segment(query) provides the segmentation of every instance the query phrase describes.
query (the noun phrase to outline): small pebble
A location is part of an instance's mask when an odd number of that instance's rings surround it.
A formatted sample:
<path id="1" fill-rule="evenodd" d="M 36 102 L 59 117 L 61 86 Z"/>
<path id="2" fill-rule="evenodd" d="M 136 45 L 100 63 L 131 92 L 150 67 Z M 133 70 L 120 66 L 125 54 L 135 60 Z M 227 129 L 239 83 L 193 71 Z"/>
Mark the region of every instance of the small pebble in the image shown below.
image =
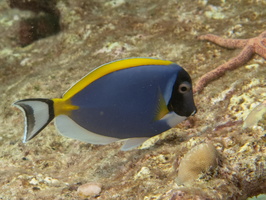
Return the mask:
<path id="1" fill-rule="evenodd" d="M 93 183 L 87 183 L 80 186 L 79 186 L 77 190 L 78 194 L 79 195 L 84 198 L 89 197 L 94 197 L 99 196 L 99 195 L 101 191 L 102 185 L 99 183 L 95 183 L 91 182 Z"/>

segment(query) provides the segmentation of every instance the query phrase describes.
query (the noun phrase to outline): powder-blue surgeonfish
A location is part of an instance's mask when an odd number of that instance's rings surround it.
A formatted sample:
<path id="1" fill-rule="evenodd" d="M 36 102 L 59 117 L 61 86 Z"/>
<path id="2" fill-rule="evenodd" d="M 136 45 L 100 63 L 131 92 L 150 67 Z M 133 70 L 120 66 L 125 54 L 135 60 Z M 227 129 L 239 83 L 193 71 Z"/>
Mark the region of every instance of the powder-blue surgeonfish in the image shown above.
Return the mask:
<path id="1" fill-rule="evenodd" d="M 120 140 L 125 140 L 122 150 L 128 150 L 138 146 L 149 138 L 161 133 L 175 126 L 189 116 L 196 113 L 196 109 L 193 98 L 192 85 L 191 79 L 188 73 L 180 66 L 170 61 L 148 58 L 129 58 L 105 64 L 92 71 L 71 87 L 61 98 L 49 99 L 34 98 L 21 100 L 13 104 L 18 107 L 24 112 L 25 118 L 25 129 L 23 142 L 27 142 L 37 135 L 44 127 L 55 118 L 55 124 L 58 130 L 62 135 L 82 141 L 94 144 L 108 144 Z"/>

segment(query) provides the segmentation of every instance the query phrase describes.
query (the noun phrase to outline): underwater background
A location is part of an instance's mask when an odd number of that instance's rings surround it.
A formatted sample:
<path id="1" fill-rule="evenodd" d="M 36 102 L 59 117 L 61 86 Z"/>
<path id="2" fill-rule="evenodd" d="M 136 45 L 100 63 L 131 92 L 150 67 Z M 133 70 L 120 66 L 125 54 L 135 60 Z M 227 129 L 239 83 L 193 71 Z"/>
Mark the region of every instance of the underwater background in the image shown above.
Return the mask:
<path id="1" fill-rule="evenodd" d="M 238 54 L 240 50 L 229 50 L 208 42 L 198 40 L 196 36 L 211 33 L 228 38 L 248 38 L 255 37 L 266 30 L 266 0 L 260 0 L 168 0 L 109 0 L 79 0 L 75 1 L 65 0 L 33 1 L 0 0 L 0 152 L 0 199 L 121 199 L 164 199 L 246 199 L 266 192 L 266 149 L 265 145 L 266 111 L 266 60 L 256 54 L 248 63 L 212 82 L 200 93 L 194 96 L 198 111 L 196 115 L 172 129 L 144 143 L 143 148 L 124 152 L 119 150 L 122 143 L 114 143 L 102 146 L 88 144 L 67 138 L 58 134 L 53 124 L 48 125 L 37 137 L 25 144 L 22 141 L 24 126 L 23 114 L 11 104 L 19 99 L 32 98 L 58 98 L 73 84 L 93 69 L 112 60 L 130 57 L 153 57 L 173 61 L 188 71 L 194 83 L 203 75 Z M 81 190 L 82 186 L 94 187 L 96 192 L 88 194 Z M 248 126 L 243 128 L 243 122 Z"/>

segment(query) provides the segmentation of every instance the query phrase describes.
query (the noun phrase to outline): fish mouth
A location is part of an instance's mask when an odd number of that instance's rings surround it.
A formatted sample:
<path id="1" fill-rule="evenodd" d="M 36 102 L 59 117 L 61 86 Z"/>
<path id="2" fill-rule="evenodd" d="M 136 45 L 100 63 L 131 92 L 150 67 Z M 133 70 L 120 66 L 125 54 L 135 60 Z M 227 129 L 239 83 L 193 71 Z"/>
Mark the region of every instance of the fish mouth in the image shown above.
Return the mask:
<path id="1" fill-rule="evenodd" d="M 197 112 L 197 109 L 195 109 L 191 114 L 190 116 L 194 116 Z"/>

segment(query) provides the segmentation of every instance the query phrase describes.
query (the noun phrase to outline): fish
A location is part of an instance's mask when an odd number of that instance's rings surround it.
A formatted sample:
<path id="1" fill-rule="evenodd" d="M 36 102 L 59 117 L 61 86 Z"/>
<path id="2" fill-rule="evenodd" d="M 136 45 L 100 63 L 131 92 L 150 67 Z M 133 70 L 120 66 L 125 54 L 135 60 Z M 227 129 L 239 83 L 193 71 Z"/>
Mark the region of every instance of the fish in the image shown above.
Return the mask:
<path id="1" fill-rule="evenodd" d="M 197 112 L 193 97 L 192 82 L 189 74 L 180 66 L 170 61 L 151 58 L 145 58 L 137 57 L 118 60 L 105 64 L 93 70 L 76 83 L 65 92 L 61 98 L 48 99 L 42 98 L 33 98 L 16 101 L 13 105 L 19 108 L 24 113 L 25 123 L 23 142 L 25 143 L 35 137 L 39 133 L 54 119 L 56 128 L 63 136 L 82 141 L 87 143 L 104 145 L 118 141 L 123 140 L 124 142 L 120 150 L 127 151 L 139 146 L 149 138 L 159 134 L 175 126 L 187 118 Z"/>

